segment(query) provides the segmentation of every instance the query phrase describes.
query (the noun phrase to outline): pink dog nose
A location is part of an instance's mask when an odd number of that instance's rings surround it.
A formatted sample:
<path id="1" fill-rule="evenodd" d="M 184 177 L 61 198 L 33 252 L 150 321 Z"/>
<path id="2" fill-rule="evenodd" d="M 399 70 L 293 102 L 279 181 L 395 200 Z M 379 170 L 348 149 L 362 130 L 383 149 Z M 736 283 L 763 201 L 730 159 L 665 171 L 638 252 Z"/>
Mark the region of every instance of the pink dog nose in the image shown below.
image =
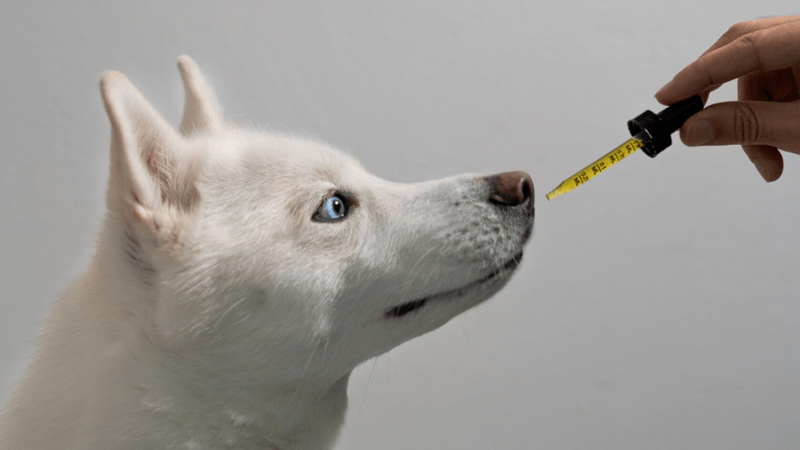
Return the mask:
<path id="1" fill-rule="evenodd" d="M 532 205 L 534 189 L 530 175 L 523 171 L 513 171 L 488 177 L 492 190 L 489 198 L 490 202 L 500 205 L 509 206 L 515 206 L 521 204 L 530 198 Z"/>

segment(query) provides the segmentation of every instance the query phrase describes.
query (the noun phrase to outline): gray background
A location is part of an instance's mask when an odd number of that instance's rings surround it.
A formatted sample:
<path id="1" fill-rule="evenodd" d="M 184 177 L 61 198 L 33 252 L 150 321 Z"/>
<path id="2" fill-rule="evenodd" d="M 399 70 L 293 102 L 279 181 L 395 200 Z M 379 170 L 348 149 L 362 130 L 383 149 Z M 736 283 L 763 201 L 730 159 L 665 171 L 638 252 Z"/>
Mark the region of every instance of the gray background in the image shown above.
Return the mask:
<path id="1" fill-rule="evenodd" d="M 657 105 L 651 95 L 738 20 L 797 12 L 796 1 L 635 1 L 487 2 L 449 0 L 385 2 L 4 2 L 0 9 L 0 349 L 0 394 L 7 396 L 31 352 L 30 343 L 50 303 L 87 262 L 103 210 L 110 130 L 96 87 L 102 70 L 123 70 L 174 124 L 179 120 L 183 94 L 175 64 L 178 54 L 191 54 L 211 78 L 230 118 L 315 135 L 358 156 L 375 174 L 394 181 L 413 182 L 465 172 L 529 171 L 535 180 L 538 209 L 535 237 L 514 281 L 494 299 L 436 331 L 357 368 L 350 385 L 351 407 L 338 449 L 443 449 L 528 448 L 557 449 L 796 448 L 800 439 L 800 282 L 798 275 L 800 163 L 788 154 L 784 178 L 767 186 L 738 147 L 688 149 L 678 143 L 654 161 L 639 153 L 584 187 L 549 203 L 543 196 L 563 179 L 626 139 L 626 120 Z M 731 85 L 712 96 L 712 101 L 732 99 L 735 91 Z"/>

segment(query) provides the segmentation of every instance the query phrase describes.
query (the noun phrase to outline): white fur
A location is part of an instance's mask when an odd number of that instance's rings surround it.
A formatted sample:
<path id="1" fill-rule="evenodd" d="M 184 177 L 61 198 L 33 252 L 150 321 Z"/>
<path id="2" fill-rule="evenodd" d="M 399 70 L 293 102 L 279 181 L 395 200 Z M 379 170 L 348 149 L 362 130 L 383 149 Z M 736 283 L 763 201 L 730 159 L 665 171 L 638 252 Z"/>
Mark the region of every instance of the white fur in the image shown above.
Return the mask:
<path id="1" fill-rule="evenodd" d="M 164 120 L 122 73 L 103 73 L 100 90 L 112 125 L 111 164 L 107 201 L 108 210 L 91 265 L 54 305 L 36 343 L 36 356 L 6 407 L 0 423 L 1 449 L 318 449 L 332 447 L 346 411 L 346 382 L 354 366 L 407 340 L 437 328 L 456 315 L 490 297 L 507 282 L 516 264 L 505 264 L 519 256 L 533 226 L 532 204 L 502 208 L 487 201 L 491 187 L 486 177 L 469 175 L 410 185 L 390 183 L 367 173 L 358 162 L 320 142 L 239 128 L 227 122 L 208 83 L 189 56 L 178 60 L 187 95 L 180 133 Z M 312 221 L 323 200 L 335 190 L 353 198 L 346 219 L 336 222 Z M 394 307 L 419 298 L 429 298 L 424 307 L 397 318 L 386 314 Z"/>

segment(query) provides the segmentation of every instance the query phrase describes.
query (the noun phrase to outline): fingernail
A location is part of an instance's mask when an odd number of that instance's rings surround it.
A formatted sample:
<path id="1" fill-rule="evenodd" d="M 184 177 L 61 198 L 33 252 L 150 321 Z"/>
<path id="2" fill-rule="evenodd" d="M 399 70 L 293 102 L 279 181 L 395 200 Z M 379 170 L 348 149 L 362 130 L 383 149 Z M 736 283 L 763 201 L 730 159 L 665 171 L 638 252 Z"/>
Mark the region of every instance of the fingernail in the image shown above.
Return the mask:
<path id="1" fill-rule="evenodd" d="M 691 124 L 686 134 L 686 144 L 690 146 L 698 146 L 703 145 L 711 141 L 714 136 L 713 130 L 709 122 L 704 120 L 699 120 Z"/>
<path id="2" fill-rule="evenodd" d="M 769 169 L 768 168 L 763 162 L 759 161 L 754 161 L 754 164 L 756 168 L 762 177 L 765 181 L 769 182 L 771 181 Z"/>

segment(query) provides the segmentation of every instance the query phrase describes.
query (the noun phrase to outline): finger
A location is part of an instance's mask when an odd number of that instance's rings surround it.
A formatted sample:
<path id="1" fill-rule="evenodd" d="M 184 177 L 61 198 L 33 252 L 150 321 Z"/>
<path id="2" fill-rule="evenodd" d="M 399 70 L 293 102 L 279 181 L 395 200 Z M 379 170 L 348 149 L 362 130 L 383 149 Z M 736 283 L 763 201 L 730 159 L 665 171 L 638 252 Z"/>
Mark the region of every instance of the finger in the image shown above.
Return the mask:
<path id="1" fill-rule="evenodd" d="M 718 85 L 755 71 L 763 71 L 783 69 L 800 62 L 800 21 L 790 21 L 780 25 L 744 34 L 729 43 L 702 56 L 678 73 L 675 78 L 656 94 L 657 100 L 665 104 L 671 104 Z"/>
<path id="2" fill-rule="evenodd" d="M 776 27 L 787 23 L 800 21 L 800 15 L 787 16 L 763 18 L 750 21 L 739 22 L 731 27 L 708 49 L 701 56 L 707 54 L 732 42 L 745 34 Z"/>
<path id="3" fill-rule="evenodd" d="M 749 74 L 739 78 L 738 85 L 738 101 L 767 101 L 784 102 L 797 100 L 797 93 L 794 83 L 794 79 L 790 68 L 778 71 L 758 72 Z"/>
<path id="4" fill-rule="evenodd" d="M 770 182 L 777 180 L 782 174 L 784 165 L 782 156 L 779 150 L 775 147 L 764 145 L 741 145 L 746 154 L 764 180 Z"/>
<path id="5" fill-rule="evenodd" d="M 701 55 L 701 57 L 729 44 L 739 38 L 750 33 L 761 30 L 765 30 L 789 23 L 796 22 L 800 22 L 800 15 L 793 15 L 791 16 L 784 16 L 763 18 L 755 20 L 742 22 L 735 24 L 725 33 L 709 48 Z M 718 83 L 699 94 L 703 97 L 704 102 L 707 100 L 709 93 L 719 88 L 724 83 Z M 664 104 L 671 104 L 662 100 L 664 88 L 656 94 L 656 99 Z"/>
<path id="6" fill-rule="evenodd" d="M 708 104 L 708 100 L 711 92 L 717 88 L 712 88 L 712 89 L 702 92 L 704 93 L 699 94 L 702 100 L 704 105 L 706 105 Z"/>
<path id="7" fill-rule="evenodd" d="M 793 84 L 795 88 L 794 96 L 800 98 L 800 64 L 797 64 L 791 67 L 792 78 Z"/>
<path id="8" fill-rule="evenodd" d="M 800 154 L 800 102 L 785 103 L 765 102 L 726 102 L 712 105 L 696 114 L 684 123 L 680 133 L 682 141 L 688 146 L 711 145 L 765 145 Z"/>
<path id="9" fill-rule="evenodd" d="M 764 18 L 751 21 L 737 23 L 733 26 L 713 45 L 702 54 L 701 57 L 713 51 L 730 43 L 745 34 L 752 32 L 771 28 L 791 22 L 800 22 L 800 15 L 794 16 L 787 16 Z M 703 99 L 706 104 L 710 93 L 716 90 L 724 83 L 718 83 L 699 94 Z M 660 91 L 656 95 L 658 100 Z M 743 100 L 740 96 L 739 100 Z"/>

